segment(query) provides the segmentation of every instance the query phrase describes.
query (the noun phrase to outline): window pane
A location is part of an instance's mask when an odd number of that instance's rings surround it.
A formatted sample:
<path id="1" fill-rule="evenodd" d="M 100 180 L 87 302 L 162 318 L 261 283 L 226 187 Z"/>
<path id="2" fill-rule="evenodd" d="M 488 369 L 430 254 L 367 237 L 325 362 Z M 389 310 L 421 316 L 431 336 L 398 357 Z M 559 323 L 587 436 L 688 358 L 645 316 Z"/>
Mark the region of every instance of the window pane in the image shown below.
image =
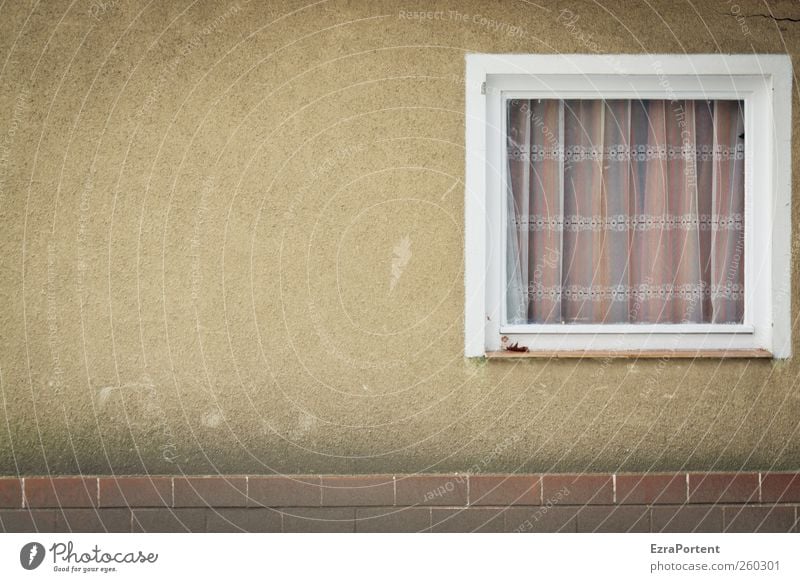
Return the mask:
<path id="1" fill-rule="evenodd" d="M 516 100 L 507 101 L 507 322 L 512 323 L 742 323 L 744 307 L 744 143 L 743 102 L 720 100 Z"/>

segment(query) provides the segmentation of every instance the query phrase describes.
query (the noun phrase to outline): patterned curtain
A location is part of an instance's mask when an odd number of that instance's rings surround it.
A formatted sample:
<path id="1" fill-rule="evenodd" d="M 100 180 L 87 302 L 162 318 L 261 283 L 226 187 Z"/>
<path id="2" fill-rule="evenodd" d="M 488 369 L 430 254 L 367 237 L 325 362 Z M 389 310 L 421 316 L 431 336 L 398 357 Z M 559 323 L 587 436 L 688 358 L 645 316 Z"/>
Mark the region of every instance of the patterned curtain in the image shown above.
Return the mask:
<path id="1" fill-rule="evenodd" d="M 591 100 L 532 100 L 509 100 L 507 114 L 508 195 L 507 200 L 507 322 L 512 323 L 738 323 L 743 321 L 744 220 L 744 144 L 743 103 L 739 101 Z"/>

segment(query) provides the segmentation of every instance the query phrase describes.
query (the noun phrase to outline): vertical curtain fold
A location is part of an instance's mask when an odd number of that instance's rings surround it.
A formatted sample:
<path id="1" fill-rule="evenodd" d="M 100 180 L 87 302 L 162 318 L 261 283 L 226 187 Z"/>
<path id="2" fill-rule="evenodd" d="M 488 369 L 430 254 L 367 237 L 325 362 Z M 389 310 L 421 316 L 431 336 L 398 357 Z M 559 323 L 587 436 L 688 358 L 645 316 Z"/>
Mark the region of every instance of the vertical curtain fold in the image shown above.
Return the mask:
<path id="1" fill-rule="evenodd" d="M 507 114 L 508 216 L 506 320 L 511 323 L 738 323 L 743 320 L 744 210 L 744 143 L 742 105 L 739 101 L 596 100 L 516 100 L 509 101 Z"/>
<path id="2" fill-rule="evenodd" d="M 744 206 L 743 140 L 739 137 L 744 135 L 742 108 L 738 102 L 728 101 L 717 101 L 714 105 L 714 142 L 713 153 L 715 174 L 713 200 L 714 206 L 711 225 L 712 237 L 712 256 L 714 260 L 714 267 L 711 291 L 712 306 L 715 323 L 743 319 L 743 271 L 744 231 L 730 226 L 742 222 Z"/>

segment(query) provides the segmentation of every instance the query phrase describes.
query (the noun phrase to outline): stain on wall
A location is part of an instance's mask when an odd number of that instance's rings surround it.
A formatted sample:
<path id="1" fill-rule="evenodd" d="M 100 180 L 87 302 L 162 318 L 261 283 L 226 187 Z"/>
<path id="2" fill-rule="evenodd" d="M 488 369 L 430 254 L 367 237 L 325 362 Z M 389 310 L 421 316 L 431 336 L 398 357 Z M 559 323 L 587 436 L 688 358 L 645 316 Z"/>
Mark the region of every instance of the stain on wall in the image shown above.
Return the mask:
<path id="1" fill-rule="evenodd" d="M 798 361 L 470 361 L 463 359 L 464 55 L 469 52 L 580 53 L 799 53 L 800 9 L 792 2 L 452 2 L 324 1 L 315 2 L 78 0 L 4 3 L 0 13 L 0 473 L 322 473 L 750 469 L 800 468 Z M 793 156 L 796 177 L 800 150 L 795 86 Z"/>

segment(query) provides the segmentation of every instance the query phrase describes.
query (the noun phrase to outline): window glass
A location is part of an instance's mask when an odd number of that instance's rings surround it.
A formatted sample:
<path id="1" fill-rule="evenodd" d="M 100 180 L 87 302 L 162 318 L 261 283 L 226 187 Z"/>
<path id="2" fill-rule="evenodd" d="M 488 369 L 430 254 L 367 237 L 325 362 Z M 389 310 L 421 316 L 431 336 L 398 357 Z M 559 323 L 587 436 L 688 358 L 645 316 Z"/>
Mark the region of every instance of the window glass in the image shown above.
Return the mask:
<path id="1" fill-rule="evenodd" d="M 585 100 L 513 99 L 506 101 L 506 322 L 511 324 L 684 323 L 740 324 L 744 316 L 744 104 L 734 100 Z"/>

